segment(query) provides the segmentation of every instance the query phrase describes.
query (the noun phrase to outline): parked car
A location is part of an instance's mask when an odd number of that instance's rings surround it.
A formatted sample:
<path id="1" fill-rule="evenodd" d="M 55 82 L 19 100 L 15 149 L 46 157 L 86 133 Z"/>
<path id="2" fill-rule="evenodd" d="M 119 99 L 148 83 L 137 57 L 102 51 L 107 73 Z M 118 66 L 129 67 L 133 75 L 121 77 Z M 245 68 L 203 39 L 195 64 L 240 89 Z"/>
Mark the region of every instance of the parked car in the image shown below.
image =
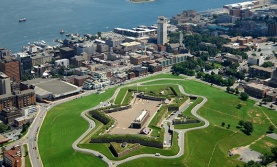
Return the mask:
<path id="1" fill-rule="evenodd" d="M 160 153 L 156 153 L 155 156 L 160 156 Z"/>

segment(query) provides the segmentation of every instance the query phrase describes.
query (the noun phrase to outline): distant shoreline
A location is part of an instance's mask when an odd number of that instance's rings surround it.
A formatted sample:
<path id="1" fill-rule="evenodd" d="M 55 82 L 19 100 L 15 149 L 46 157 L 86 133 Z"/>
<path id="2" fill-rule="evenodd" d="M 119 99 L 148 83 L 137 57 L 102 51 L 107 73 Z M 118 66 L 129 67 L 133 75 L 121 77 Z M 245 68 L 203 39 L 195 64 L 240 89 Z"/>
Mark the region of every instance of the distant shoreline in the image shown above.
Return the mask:
<path id="1" fill-rule="evenodd" d="M 151 2 L 156 1 L 154 0 L 129 0 L 129 1 L 134 3 L 138 3 Z"/>

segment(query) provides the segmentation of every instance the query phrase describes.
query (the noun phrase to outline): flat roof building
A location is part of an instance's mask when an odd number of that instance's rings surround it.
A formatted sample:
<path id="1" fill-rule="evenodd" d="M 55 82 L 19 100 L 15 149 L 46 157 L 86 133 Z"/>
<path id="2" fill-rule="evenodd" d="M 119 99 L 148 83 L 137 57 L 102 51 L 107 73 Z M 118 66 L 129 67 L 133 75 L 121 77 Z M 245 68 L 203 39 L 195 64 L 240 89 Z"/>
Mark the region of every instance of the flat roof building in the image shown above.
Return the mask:
<path id="1" fill-rule="evenodd" d="M 0 73 L 0 95 L 7 94 L 11 94 L 11 87 L 10 78 L 5 74 L 1 72 Z"/>
<path id="2" fill-rule="evenodd" d="M 18 147 L 14 147 L 10 150 L 4 151 L 3 158 L 3 164 L 7 167 L 21 167 L 21 151 L 20 146 L 16 146 Z"/>
<path id="3" fill-rule="evenodd" d="M 249 67 L 249 72 L 248 70 L 250 77 L 256 77 L 265 79 L 268 78 L 272 78 L 274 75 L 275 69 L 276 71 L 275 67 L 273 68 L 266 68 L 255 65 Z"/>
<path id="4" fill-rule="evenodd" d="M 256 98 L 260 98 L 261 99 L 265 97 L 267 92 L 270 91 L 271 88 L 262 84 L 250 83 L 246 85 L 245 84 L 244 91 L 248 94 L 250 94 L 248 95 Z"/>
<path id="5" fill-rule="evenodd" d="M 140 114 L 131 124 L 131 128 L 135 128 L 139 129 L 143 127 L 144 124 L 150 116 L 149 111 L 143 110 Z"/>
<path id="6" fill-rule="evenodd" d="M 36 96 L 38 100 L 46 99 L 51 100 L 55 100 L 59 98 L 62 98 L 76 94 L 78 94 L 81 90 L 81 88 L 66 82 L 51 78 L 52 79 L 45 79 L 37 78 L 35 79 L 26 81 L 21 83 L 21 86 L 25 88 L 27 87 L 30 88 L 34 88 Z"/>
<path id="7" fill-rule="evenodd" d="M 11 81 L 20 82 L 20 66 L 19 61 L 15 58 L 10 56 L 6 56 L 1 60 L 0 61 L 0 71 L 4 73 L 8 76 L 10 77 Z"/>

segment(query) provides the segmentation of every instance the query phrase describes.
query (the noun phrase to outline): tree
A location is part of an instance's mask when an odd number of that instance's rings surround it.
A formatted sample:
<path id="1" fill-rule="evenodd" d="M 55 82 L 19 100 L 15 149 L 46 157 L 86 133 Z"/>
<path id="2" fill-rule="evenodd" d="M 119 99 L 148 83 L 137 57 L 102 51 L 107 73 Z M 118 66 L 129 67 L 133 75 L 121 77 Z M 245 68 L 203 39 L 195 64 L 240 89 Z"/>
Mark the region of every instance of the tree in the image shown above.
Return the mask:
<path id="1" fill-rule="evenodd" d="M 266 104 L 268 104 L 266 103 L 271 101 L 269 97 L 265 97 L 261 100 Z"/>
<path id="2" fill-rule="evenodd" d="M 244 163 L 244 167 L 262 167 L 262 165 L 258 162 L 252 160 L 250 161 L 245 164 Z"/>
<path id="3" fill-rule="evenodd" d="M 235 90 L 235 94 L 238 95 L 240 93 L 237 87 Z"/>
<path id="4" fill-rule="evenodd" d="M 261 159 L 260 164 L 264 165 L 265 166 L 272 162 L 273 161 L 273 157 L 269 155 L 266 153 L 262 155 L 259 157 Z"/>
<path id="5" fill-rule="evenodd" d="M 274 63 L 270 62 L 265 62 L 261 65 L 266 68 L 267 67 L 273 67 L 274 65 Z"/>
<path id="6" fill-rule="evenodd" d="M 275 129 L 276 128 L 272 125 L 270 125 L 268 129 L 269 134 L 270 133 L 273 133 Z"/>
<path id="7" fill-rule="evenodd" d="M 244 121 L 242 120 L 240 120 L 238 124 L 238 125 L 242 127 L 244 125 Z"/>
<path id="8" fill-rule="evenodd" d="M 251 122 L 247 121 L 245 122 L 244 123 L 243 128 L 243 132 L 248 135 L 252 135 L 250 134 L 252 133 L 254 129 L 253 128 L 253 124 Z"/>
<path id="9" fill-rule="evenodd" d="M 227 127 L 228 130 L 230 128 L 230 124 L 228 124 Z"/>
<path id="10" fill-rule="evenodd" d="M 225 126 L 225 122 L 222 122 L 221 125 L 223 128 Z"/>
<path id="11" fill-rule="evenodd" d="M 249 97 L 249 95 L 245 92 L 241 92 L 240 95 L 241 100 L 246 101 L 247 101 L 247 100 Z"/>
<path id="12" fill-rule="evenodd" d="M 237 105 L 237 109 L 239 109 L 243 106 L 240 104 L 239 104 Z"/>
<path id="13" fill-rule="evenodd" d="M 272 148 L 271 147 L 271 151 L 273 155 L 273 157 L 276 161 L 277 157 L 277 146 L 276 146 Z"/>
<path id="14" fill-rule="evenodd" d="M 97 32 L 98 39 L 99 38 L 101 38 L 102 33 L 101 32 Z"/>
<path id="15" fill-rule="evenodd" d="M 229 94 L 230 88 L 230 86 L 227 86 L 226 90 Z"/>
<path id="16" fill-rule="evenodd" d="M 0 133 L 7 131 L 9 128 L 8 126 L 2 123 L 0 123 Z"/>

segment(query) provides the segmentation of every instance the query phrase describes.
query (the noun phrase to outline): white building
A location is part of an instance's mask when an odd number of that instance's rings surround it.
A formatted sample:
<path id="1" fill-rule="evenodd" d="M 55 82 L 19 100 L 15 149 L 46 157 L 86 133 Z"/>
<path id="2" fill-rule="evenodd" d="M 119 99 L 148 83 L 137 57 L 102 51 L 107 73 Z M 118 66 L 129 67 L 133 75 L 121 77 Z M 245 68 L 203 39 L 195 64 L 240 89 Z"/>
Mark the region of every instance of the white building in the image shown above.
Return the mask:
<path id="1" fill-rule="evenodd" d="M 61 60 L 56 60 L 55 62 L 55 66 L 61 66 L 68 67 L 69 65 L 69 60 L 67 59 L 59 59 Z"/>
<path id="2" fill-rule="evenodd" d="M 82 53 L 87 53 L 88 55 L 92 55 L 96 53 L 96 47 L 97 47 L 95 43 L 91 41 L 89 42 L 79 43 L 76 48 L 76 54 L 79 55 Z"/>
<path id="3" fill-rule="evenodd" d="M 11 89 L 10 78 L 5 74 L 1 72 L 0 73 L 0 95 L 5 94 L 11 94 Z"/>
<path id="4" fill-rule="evenodd" d="M 262 56 L 248 56 L 247 63 L 250 65 L 256 65 L 261 66 L 264 62 L 264 57 Z"/>
<path id="5" fill-rule="evenodd" d="M 161 44 L 164 45 L 167 41 L 167 18 L 163 16 L 159 16 L 158 18 L 157 25 L 158 29 L 157 30 L 157 44 Z"/>
<path id="6" fill-rule="evenodd" d="M 37 112 L 37 110 L 38 110 L 36 105 L 31 105 L 33 106 L 29 106 L 22 108 L 21 107 L 21 112 L 22 116 L 27 116 L 31 113 Z"/>

